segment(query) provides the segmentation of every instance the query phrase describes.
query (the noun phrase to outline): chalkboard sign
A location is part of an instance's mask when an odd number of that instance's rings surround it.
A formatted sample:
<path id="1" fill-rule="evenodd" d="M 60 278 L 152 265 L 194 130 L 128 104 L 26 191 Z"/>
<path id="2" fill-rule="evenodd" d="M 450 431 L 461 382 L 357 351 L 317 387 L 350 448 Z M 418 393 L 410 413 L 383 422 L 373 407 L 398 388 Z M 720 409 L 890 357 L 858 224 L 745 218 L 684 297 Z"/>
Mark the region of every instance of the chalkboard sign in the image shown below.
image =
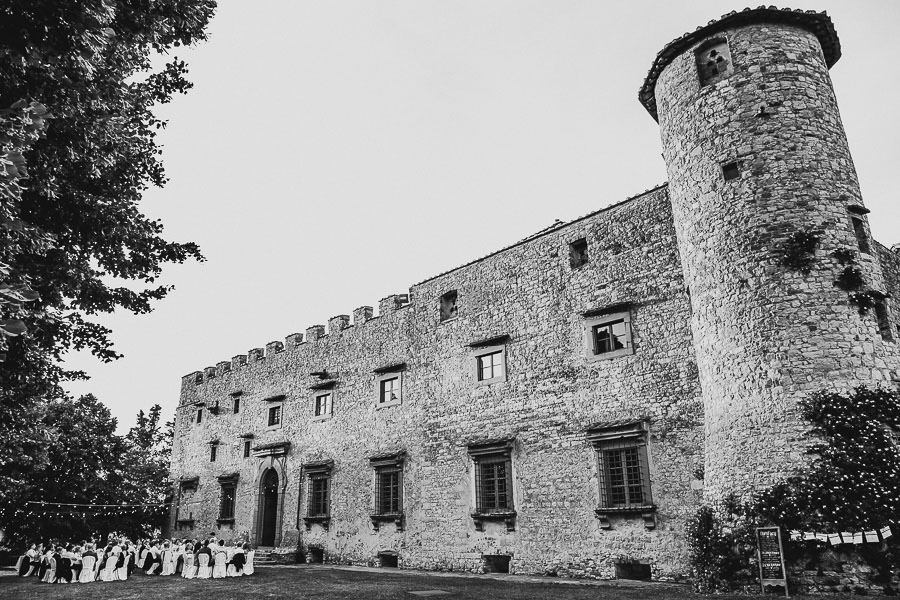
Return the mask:
<path id="1" fill-rule="evenodd" d="M 766 586 L 779 586 L 784 588 L 786 597 L 788 594 L 780 527 L 758 527 L 756 531 L 760 576 L 760 581 L 763 593 L 766 593 Z"/>

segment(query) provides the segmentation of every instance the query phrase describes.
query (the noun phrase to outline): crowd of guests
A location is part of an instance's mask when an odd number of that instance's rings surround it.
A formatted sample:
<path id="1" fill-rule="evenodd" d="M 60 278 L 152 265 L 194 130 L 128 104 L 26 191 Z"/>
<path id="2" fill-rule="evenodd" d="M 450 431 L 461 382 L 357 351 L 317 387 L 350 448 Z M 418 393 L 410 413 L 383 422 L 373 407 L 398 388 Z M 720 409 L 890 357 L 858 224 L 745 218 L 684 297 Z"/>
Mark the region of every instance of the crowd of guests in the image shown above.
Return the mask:
<path id="1" fill-rule="evenodd" d="M 177 575 L 190 579 L 235 577 L 254 574 L 254 551 L 248 543 L 227 545 L 224 541 L 212 538 L 204 540 L 141 540 L 136 544 L 124 539 L 112 541 L 104 547 L 83 541 L 80 545 L 66 544 L 33 544 L 18 560 L 16 568 L 20 577 L 36 577 L 43 583 L 88 583 L 98 581 L 124 581 L 137 569 L 148 575 L 172 576 Z"/>

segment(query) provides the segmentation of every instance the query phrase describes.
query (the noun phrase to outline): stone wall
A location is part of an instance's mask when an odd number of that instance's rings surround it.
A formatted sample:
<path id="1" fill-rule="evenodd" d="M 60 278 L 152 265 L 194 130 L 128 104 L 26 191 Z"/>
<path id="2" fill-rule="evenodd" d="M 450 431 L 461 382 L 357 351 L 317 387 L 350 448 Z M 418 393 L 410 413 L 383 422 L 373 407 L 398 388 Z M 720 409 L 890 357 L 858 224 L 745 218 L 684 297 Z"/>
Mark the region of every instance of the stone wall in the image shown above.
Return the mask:
<path id="1" fill-rule="evenodd" d="M 327 336 L 310 327 L 305 342 L 294 336 L 256 352 L 184 378 L 173 453 L 173 479 L 199 478 L 198 490 L 182 496 L 178 519 L 194 518 L 194 533 L 257 540 L 262 468 L 275 466 L 284 485 L 278 545 L 287 553 L 297 548 L 323 548 L 326 562 L 377 564 L 378 552 L 397 551 L 401 568 L 483 571 L 483 555 L 511 554 L 510 571 L 612 578 L 616 561 L 634 560 L 650 563 L 656 578 L 676 578 L 686 575 L 685 521 L 696 508 L 702 486 L 702 414 L 689 326 L 689 306 L 682 282 L 666 187 L 662 187 L 412 287 L 408 305 L 386 298 L 377 318 L 360 309 L 352 326 L 344 318 L 332 318 Z M 606 530 L 593 513 L 599 502 L 597 455 L 584 434 L 590 425 L 648 418 L 651 487 L 656 510 L 649 529 L 640 514 L 612 517 Z M 467 445 L 495 438 L 511 438 L 515 517 L 514 532 L 502 522 L 486 522 L 481 532 L 474 525 L 474 475 Z M 634 354 L 601 361 L 586 360 L 583 313 L 619 304 L 631 305 Z M 402 532 L 392 522 L 373 528 L 373 473 L 370 456 L 405 450 Z M 301 464 L 333 459 L 331 519 L 327 529 L 317 522 L 305 528 L 307 497 Z M 505 335 L 507 381 L 476 386 L 472 342 Z M 404 362 L 402 404 L 376 408 L 376 368 Z M 313 419 L 314 372 L 324 371 L 336 381 L 333 417 L 323 420 Z M 216 477 L 233 473 L 239 476 L 235 521 L 217 526 L 220 486 Z M 254 448 L 286 440 L 292 444 L 284 457 L 242 456 L 243 435 L 251 435 Z M 458 317 L 441 323 L 438 298 L 450 289 L 458 292 Z M 569 263 L 569 243 L 580 237 L 588 240 L 588 264 L 574 270 Z M 267 429 L 264 413 L 274 397 L 283 397 L 284 422 L 280 428 Z M 197 402 L 219 403 L 221 413 L 196 423 Z M 209 441 L 219 440 L 217 461 L 209 461 Z M 232 394 L 240 391 L 241 411 L 231 413 Z"/>

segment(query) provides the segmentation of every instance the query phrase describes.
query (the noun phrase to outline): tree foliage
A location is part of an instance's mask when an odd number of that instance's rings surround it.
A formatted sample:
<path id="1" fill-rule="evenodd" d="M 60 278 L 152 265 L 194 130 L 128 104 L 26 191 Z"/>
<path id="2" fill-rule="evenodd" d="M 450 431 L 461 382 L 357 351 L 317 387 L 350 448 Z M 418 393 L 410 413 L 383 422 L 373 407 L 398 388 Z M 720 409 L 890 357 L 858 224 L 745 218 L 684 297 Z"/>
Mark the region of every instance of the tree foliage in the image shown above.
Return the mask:
<path id="1" fill-rule="evenodd" d="M 44 420 L 48 438 L 45 448 L 47 461 L 29 473 L 22 484 L 17 504 L 0 508 L 0 515 L 6 536 L 18 541 L 50 539 L 81 540 L 95 536 L 104 537 L 113 531 L 135 537 L 148 534 L 161 526 L 167 512 L 165 508 L 59 506 L 55 504 L 114 505 L 130 505 L 164 503 L 167 499 L 166 473 L 168 467 L 170 430 L 159 426 L 161 407 L 155 404 L 146 416 L 141 410 L 135 425 L 124 437 L 116 434 L 117 423 L 108 408 L 90 394 L 73 401 L 56 400 L 49 403 Z"/>
<path id="2" fill-rule="evenodd" d="M 55 0 L 7 0 L 0 4 L 0 362 L 0 505 L 16 501 L 17 491 L 29 472 L 47 458 L 42 450 L 53 439 L 41 426 L 46 401 L 66 397 L 59 383 L 84 374 L 64 371 L 59 361 L 65 351 L 86 349 L 105 362 L 118 356 L 110 342 L 109 331 L 91 317 L 120 308 L 143 314 L 171 290 L 157 281 L 165 264 L 202 258 L 196 244 L 165 241 L 161 222 L 147 218 L 138 207 L 143 191 L 166 182 L 156 137 L 166 123 L 154 115 L 153 108 L 190 89 L 184 62 L 172 57 L 163 68 L 152 71 L 153 55 L 206 39 L 205 29 L 215 9 L 215 0 L 80 0 L 72 3 Z"/>

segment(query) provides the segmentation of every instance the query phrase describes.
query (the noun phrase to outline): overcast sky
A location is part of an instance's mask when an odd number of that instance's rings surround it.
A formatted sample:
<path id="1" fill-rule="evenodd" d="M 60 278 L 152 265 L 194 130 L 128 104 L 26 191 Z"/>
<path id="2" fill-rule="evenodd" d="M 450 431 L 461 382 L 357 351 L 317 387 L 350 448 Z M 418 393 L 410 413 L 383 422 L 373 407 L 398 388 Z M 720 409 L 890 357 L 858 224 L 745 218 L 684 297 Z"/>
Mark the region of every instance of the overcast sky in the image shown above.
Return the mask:
<path id="1" fill-rule="evenodd" d="M 378 300 L 426 278 L 512 243 L 558 220 L 570 220 L 653 187 L 666 179 L 657 126 L 635 97 L 656 53 L 671 40 L 743 4 L 719 1 L 441 0 L 373 1 L 221 0 L 206 44 L 176 54 L 189 62 L 193 90 L 160 111 L 170 122 L 161 138 L 169 185 L 145 194 L 144 213 L 164 221 L 168 239 L 198 242 L 208 261 L 167 268 L 163 279 L 177 289 L 148 316 L 119 313 L 103 319 L 124 359 L 105 365 L 85 355 L 72 355 L 68 366 L 86 370 L 93 379 L 68 385 L 73 394 L 92 392 L 108 405 L 125 430 L 139 410 L 161 403 L 167 420 L 175 413 L 182 376 L 365 305 L 377 307 Z M 789 0 L 792 8 L 827 10 L 834 21 L 845 53 L 831 72 L 875 238 L 888 245 L 900 242 L 900 210 L 896 201 L 900 129 L 896 59 L 900 56 L 900 1 Z"/>

